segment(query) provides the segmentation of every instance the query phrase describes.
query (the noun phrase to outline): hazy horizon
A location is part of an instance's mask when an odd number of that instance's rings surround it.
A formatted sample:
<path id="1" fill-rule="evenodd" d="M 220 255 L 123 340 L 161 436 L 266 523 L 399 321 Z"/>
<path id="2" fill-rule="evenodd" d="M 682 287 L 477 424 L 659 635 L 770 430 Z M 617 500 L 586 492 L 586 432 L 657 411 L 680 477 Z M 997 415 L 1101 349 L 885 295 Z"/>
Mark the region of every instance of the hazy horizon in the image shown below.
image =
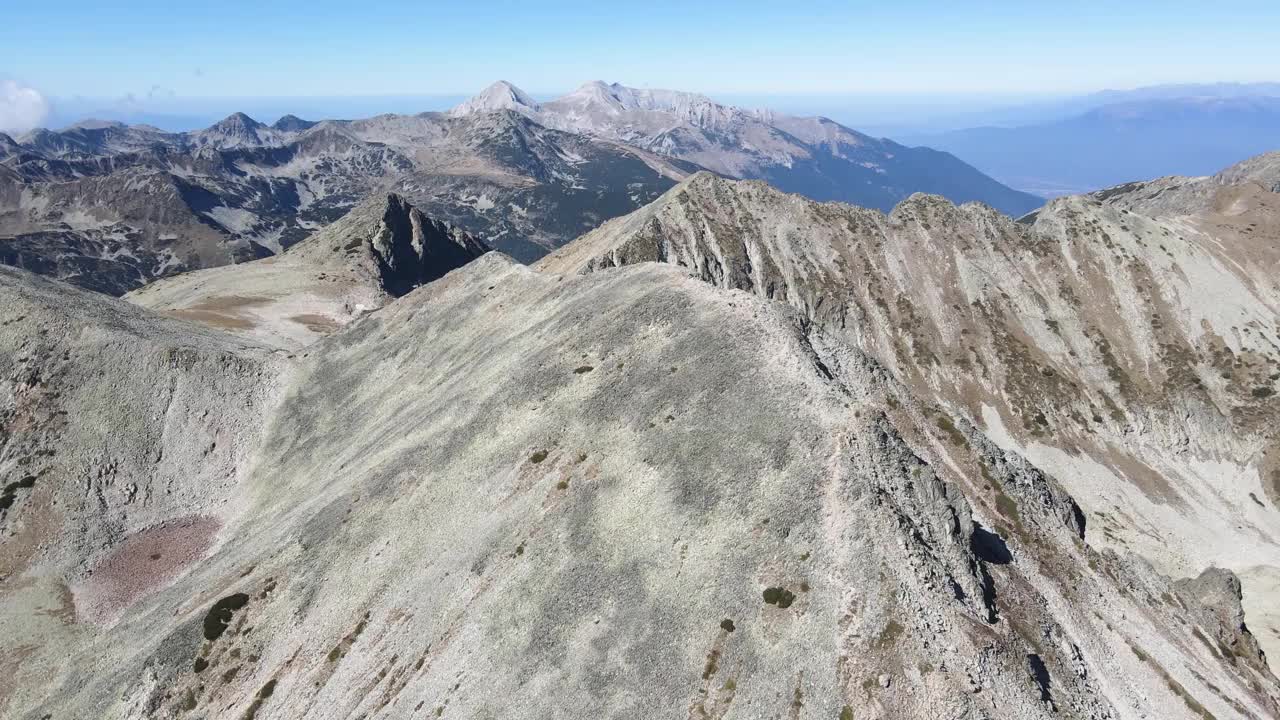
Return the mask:
<path id="1" fill-rule="evenodd" d="M 308 113 L 283 101 L 326 98 L 311 114 L 409 112 L 405 99 L 457 99 L 503 78 L 538 96 L 556 95 L 594 78 L 635 86 L 700 92 L 718 99 L 771 98 L 785 110 L 824 107 L 814 97 L 877 100 L 883 110 L 964 112 L 1023 101 L 1172 83 L 1259 82 L 1280 79 L 1280 63 L 1263 28 L 1280 21 L 1280 6 L 1251 0 L 1234 4 L 1232 12 L 1195 2 L 1075 3 L 1066 19 L 1059 7 L 993 1 L 974 8 L 935 0 L 901 7 L 872 3 L 679 2 L 658 0 L 639 10 L 574 0 L 537 3 L 437 3 L 425 8 L 408 2 L 382 3 L 356 14 L 349 5 L 326 2 L 226 3 L 186 6 L 142 0 L 121 8 L 75 0 L 55 6 L 27 3 L 8 9 L 0 34 L 0 129 L 12 130 L 102 111 L 186 116 L 188 123 L 245 108 L 213 100 L 240 99 L 266 113 Z M 892 125 L 905 119 L 873 107 L 863 119 L 846 113 L 842 119 Z"/>
<path id="2" fill-rule="evenodd" d="M 163 94 L 117 98 L 41 97 L 40 120 L 31 126 L 58 129 L 90 119 L 154 125 L 166 131 L 180 132 L 203 128 L 237 111 L 268 124 L 290 113 L 308 120 L 363 118 L 386 113 L 407 114 L 447 110 L 483 89 L 483 85 L 466 92 L 438 94 L 402 94 L 191 97 Z M 1223 92 L 1250 92 L 1252 88 L 1265 87 L 1268 93 L 1275 93 L 1275 83 L 1219 83 L 1176 83 L 1135 88 L 1100 88 L 1082 93 L 859 93 L 855 92 L 731 93 L 674 88 L 665 88 L 699 93 L 721 103 L 801 115 L 821 115 L 866 132 L 930 132 L 966 126 L 965 120 L 991 120 L 987 115 L 1001 111 L 1048 106 L 1115 93 L 1215 85 L 1224 88 Z M 544 102 L 572 91 L 576 86 L 549 92 L 530 92 L 535 99 Z M 9 130 L 19 132 L 31 128 L 17 128 Z"/>

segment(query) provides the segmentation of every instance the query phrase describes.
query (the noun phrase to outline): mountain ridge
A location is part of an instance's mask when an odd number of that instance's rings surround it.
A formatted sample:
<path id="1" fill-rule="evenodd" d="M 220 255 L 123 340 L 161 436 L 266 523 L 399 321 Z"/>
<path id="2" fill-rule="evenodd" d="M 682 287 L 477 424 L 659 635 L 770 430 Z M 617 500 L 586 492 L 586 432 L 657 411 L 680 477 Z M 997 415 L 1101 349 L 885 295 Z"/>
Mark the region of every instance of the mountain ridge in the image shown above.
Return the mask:
<path id="1" fill-rule="evenodd" d="M 826 716 L 988 715 L 1028 720 L 1069 714 L 1107 716 L 1138 706 L 1171 718 L 1243 718 L 1273 713 L 1280 687 L 1238 625 L 1239 587 L 1225 571 L 1173 581 L 1137 561 L 1089 547 L 1080 511 L 1054 478 L 994 444 L 963 420 L 917 399 L 875 362 L 780 304 L 710 286 L 669 265 L 643 264 L 569 277 L 539 272 L 492 252 L 291 354 L 18 271 L 0 267 L 0 296 L 22 319 L 0 327 L 0 353 L 12 352 L 38 323 L 41 346 L 23 371 L 39 374 L 49 393 L 15 395 L 30 420 L 12 429 L 36 480 L 14 491 L 0 522 L 41 518 L 2 561 L 4 573 L 32 573 L 36 580 L 0 591 L 33 611 L 21 627 L 0 616 L 0 645 L 25 648 L 0 680 L 5 713 L 175 718 L 195 711 L 320 717 L 397 716 L 411 708 L 486 715 L 513 706 L 579 715 L 732 717 L 810 712 Z M 104 452 L 112 459 L 85 496 L 81 485 L 50 480 Z M 60 421 L 107 412 L 112 426 Z M 129 368 L 122 378 L 102 379 L 103 368 Z"/>
<path id="2" fill-rule="evenodd" d="M 640 211 L 611 221 L 539 261 L 537 268 L 552 273 L 591 273 L 653 261 L 679 265 L 708 283 L 781 301 L 873 357 L 918 394 L 965 417 L 1007 450 L 1018 452 L 1058 478 L 1088 512 L 1091 542 L 1139 553 L 1167 574 L 1190 575 L 1214 566 L 1234 568 L 1244 582 L 1248 621 L 1273 656 L 1280 654 L 1280 616 L 1271 610 L 1280 578 L 1278 509 L 1275 365 L 1280 359 L 1273 321 L 1279 302 L 1272 279 L 1280 264 L 1273 242 L 1280 237 L 1280 197 L 1265 188 L 1280 166 L 1273 153 L 1223 171 L 1214 178 L 1184 180 L 1185 190 L 1174 194 L 1167 181 L 1118 189 L 1109 195 L 1058 198 L 1020 224 L 977 203 L 958 206 L 937 196 L 915 195 L 888 214 L 838 203 L 816 203 L 759 183 L 697 174 Z M 1154 196 L 1160 213 L 1144 206 Z"/>

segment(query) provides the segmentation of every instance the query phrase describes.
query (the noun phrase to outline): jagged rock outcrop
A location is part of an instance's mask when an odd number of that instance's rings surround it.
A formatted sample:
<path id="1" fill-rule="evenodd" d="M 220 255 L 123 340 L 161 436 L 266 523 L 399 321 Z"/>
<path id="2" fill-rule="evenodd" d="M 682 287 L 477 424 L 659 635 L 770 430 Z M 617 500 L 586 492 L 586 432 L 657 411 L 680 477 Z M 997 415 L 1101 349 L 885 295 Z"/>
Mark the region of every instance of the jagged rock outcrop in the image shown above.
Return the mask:
<path id="1" fill-rule="evenodd" d="M 133 303 L 290 349 L 303 346 L 427 282 L 439 278 L 490 250 L 483 242 L 447 223 L 426 216 L 397 194 L 374 195 L 342 218 L 281 255 L 238 265 L 197 271 L 158 281 L 126 296 Z"/>
<path id="2" fill-rule="evenodd" d="M 1182 598 L 1199 624 L 1208 633 L 1195 632 L 1196 638 L 1204 643 L 1209 649 L 1232 662 L 1240 661 L 1260 670 L 1267 668 L 1267 661 L 1252 633 L 1248 630 L 1242 605 L 1242 588 L 1239 578 L 1231 571 L 1220 568 L 1209 568 L 1195 578 L 1181 579 L 1173 586 L 1178 597 Z"/>
<path id="3" fill-rule="evenodd" d="M 0 269 L 0 304 L 14 312 L 0 327 L 0 357 L 11 370 L 1 390 L 5 482 L 19 466 L 38 475 L 0 514 L 0 529 L 28 548 L 0 584 L 0 712 L 7 717 L 367 717 L 528 715 L 578 717 L 1131 717 L 1260 717 L 1276 714 L 1280 686 L 1266 671 L 1214 655 L 1194 639 L 1183 608 L 1160 599 L 1170 582 L 1086 545 L 1071 501 L 1051 479 L 945 411 L 917 399 L 874 360 L 780 304 L 712 287 L 673 267 L 649 263 L 575 277 L 540 273 L 493 252 L 370 313 L 293 355 L 8 269 Z"/>
<path id="4" fill-rule="evenodd" d="M 384 292 L 394 297 L 402 296 L 418 286 L 439 278 L 489 251 L 489 247 L 471 235 L 449 224 L 426 216 L 402 197 L 393 193 L 373 197 L 335 223 L 298 246 L 294 252 L 299 256 L 322 263 L 341 257 L 343 263 L 358 267 L 376 282 Z"/>
<path id="5" fill-rule="evenodd" d="M 607 223 L 538 263 L 546 271 L 574 274 L 652 260 L 682 265 L 710 283 L 784 301 L 880 361 L 915 394 L 969 419 L 1002 448 L 1016 451 L 1060 481 L 1085 511 L 1090 542 L 1147 557 L 1163 574 L 1193 577 L 1209 566 L 1232 568 L 1243 580 L 1246 614 L 1262 646 L 1280 655 L 1280 486 L 1277 482 L 1280 342 L 1277 325 L 1280 224 L 1268 220 L 1280 198 L 1256 185 L 1215 183 L 1210 212 L 1194 205 L 1173 219 L 1141 215 L 1116 203 L 1121 195 L 1060 198 L 1020 224 L 976 203 L 957 207 L 941 198 L 915 195 L 887 214 L 835 203 L 816 203 L 757 184 L 698 174 L 640 211 Z"/>

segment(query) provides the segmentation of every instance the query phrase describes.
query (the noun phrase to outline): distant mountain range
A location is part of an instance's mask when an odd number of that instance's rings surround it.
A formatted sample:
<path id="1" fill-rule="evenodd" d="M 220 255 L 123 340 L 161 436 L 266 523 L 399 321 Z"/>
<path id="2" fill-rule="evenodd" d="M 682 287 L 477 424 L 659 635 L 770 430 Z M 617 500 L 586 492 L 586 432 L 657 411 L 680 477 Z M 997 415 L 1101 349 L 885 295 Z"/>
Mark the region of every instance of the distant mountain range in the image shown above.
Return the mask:
<path id="1" fill-rule="evenodd" d="M 1280 85 L 1248 86 L 1252 91 L 1275 93 L 1251 95 L 1227 92 L 1239 86 L 1225 86 L 1153 88 L 1129 93 L 1106 93 L 1090 98 L 1113 100 L 1064 118 L 1016 127 L 983 126 L 943 133 L 902 136 L 903 141 L 947 150 L 1001 181 L 1022 190 L 1048 196 L 1090 191 L 1139 179 L 1169 175 L 1205 175 L 1256 154 L 1280 148 Z M 1206 93 L 1179 97 L 1167 97 L 1173 92 Z"/>
<path id="2" fill-rule="evenodd" d="M 1003 186 L 951 155 L 926 148 L 912 148 L 884 139 L 875 139 L 823 117 L 796 117 L 765 110 L 749 110 L 717 103 L 702 95 L 675 91 L 638 89 L 596 81 L 588 83 L 563 97 L 541 104 L 507 82 L 499 82 L 450 112 L 456 116 L 510 109 L 549 127 L 614 140 L 693 163 L 727 177 L 765 180 L 779 188 L 820 200 L 841 201 L 887 211 L 914 192 L 941 194 L 956 202 L 981 201 L 1014 216 L 1043 204 L 1042 199 Z"/>
<path id="3" fill-rule="evenodd" d="M 450 222 L 522 261 L 532 261 L 606 220 L 642 207 L 694 172 L 705 168 L 733 178 L 759 179 L 818 200 L 836 200 L 887 210 L 916 191 L 939 194 L 958 202 L 980 201 L 1010 215 L 1020 215 L 1040 206 L 1042 199 L 1008 188 L 947 153 L 875 139 L 818 116 L 802 118 L 723 105 L 696 94 L 590 83 L 557 100 L 542 104 L 509 83 L 499 82 L 449 111 L 313 122 L 288 114 L 270 126 L 237 112 L 205 129 L 182 133 L 109 121 L 83 121 L 61 131 L 38 129 L 15 138 L 0 134 L 0 260 L 117 295 L 164 275 L 277 254 L 335 219 L 373 192 L 395 192 L 438 219 Z"/>
<path id="4" fill-rule="evenodd" d="M 239 112 L 206 129 L 188 133 L 168 133 L 146 126 L 98 123 L 57 132 L 38 130 L 13 139 L 0 134 L 0 261 L 59 277 L 93 289 L 118 295 L 164 275 L 278 254 L 342 215 L 362 199 L 377 192 L 397 192 L 438 217 L 480 235 L 514 257 L 529 261 L 609 218 L 644 205 L 696 169 L 694 165 L 614 142 L 549 129 L 511 111 L 456 117 L 437 113 L 380 116 L 363 120 L 310 122 L 288 115 L 269 127 Z"/>

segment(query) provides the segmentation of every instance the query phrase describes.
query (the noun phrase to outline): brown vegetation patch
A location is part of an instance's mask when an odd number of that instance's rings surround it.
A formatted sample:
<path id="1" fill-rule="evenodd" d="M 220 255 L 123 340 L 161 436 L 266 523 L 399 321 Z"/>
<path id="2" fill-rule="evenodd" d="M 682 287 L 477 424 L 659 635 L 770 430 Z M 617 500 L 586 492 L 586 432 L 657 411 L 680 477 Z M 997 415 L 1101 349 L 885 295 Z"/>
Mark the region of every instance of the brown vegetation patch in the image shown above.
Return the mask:
<path id="1" fill-rule="evenodd" d="M 19 686 L 19 671 L 25 661 L 36 652 L 38 646 L 32 645 L 7 646 L 5 654 L 0 654 L 0 716 L 8 717 L 4 713 L 10 700 Z"/>
<path id="2" fill-rule="evenodd" d="M 99 621 L 115 616 L 141 598 L 167 585 L 207 554 L 222 523 L 214 517 L 191 516 L 140 531 L 125 539 L 91 571 L 90 576 L 74 589 L 78 608 L 84 617 Z"/>
<path id="3" fill-rule="evenodd" d="M 335 319 L 324 315 L 309 313 L 290 316 L 288 319 L 305 327 L 309 330 L 318 334 L 328 334 L 334 332 L 342 326 Z"/>
<path id="4" fill-rule="evenodd" d="M 224 329 L 241 330 L 253 329 L 258 324 L 240 312 L 247 308 L 269 304 L 271 299 L 267 297 L 229 295 L 210 298 L 189 307 L 170 310 L 169 315 Z"/>

